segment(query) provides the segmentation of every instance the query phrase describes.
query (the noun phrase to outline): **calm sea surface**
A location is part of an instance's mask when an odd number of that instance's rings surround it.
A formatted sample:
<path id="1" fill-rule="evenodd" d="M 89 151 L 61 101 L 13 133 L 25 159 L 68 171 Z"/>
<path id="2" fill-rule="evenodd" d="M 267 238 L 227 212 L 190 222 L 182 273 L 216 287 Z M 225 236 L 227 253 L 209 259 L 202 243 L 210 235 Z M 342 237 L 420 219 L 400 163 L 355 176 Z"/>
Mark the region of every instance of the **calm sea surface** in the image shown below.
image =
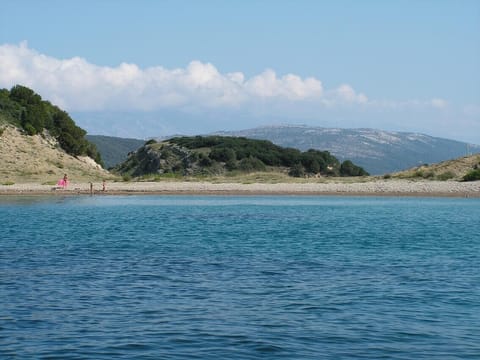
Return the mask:
<path id="1" fill-rule="evenodd" d="M 99 359 L 421 359 L 480 359 L 480 199 L 297 197 L 100 196 L 96 197 L 0 198 L 0 358 Z"/>

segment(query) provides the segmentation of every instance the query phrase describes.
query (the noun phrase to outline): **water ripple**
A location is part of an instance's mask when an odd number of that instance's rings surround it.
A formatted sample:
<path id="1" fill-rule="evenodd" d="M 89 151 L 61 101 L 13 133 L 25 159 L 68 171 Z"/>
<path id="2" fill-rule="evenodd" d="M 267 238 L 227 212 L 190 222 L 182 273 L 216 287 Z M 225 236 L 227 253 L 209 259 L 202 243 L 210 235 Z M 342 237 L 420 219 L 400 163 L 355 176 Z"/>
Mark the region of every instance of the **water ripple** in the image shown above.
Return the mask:
<path id="1" fill-rule="evenodd" d="M 300 197 L 132 197 L 66 199 L 0 202 L 2 233 L 0 244 L 0 358 L 99 359 L 319 359 L 377 359 L 457 359 L 480 358 L 480 277 L 478 271 L 480 260 L 480 237 L 478 233 L 480 201 L 469 199 L 387 199 Z"/>

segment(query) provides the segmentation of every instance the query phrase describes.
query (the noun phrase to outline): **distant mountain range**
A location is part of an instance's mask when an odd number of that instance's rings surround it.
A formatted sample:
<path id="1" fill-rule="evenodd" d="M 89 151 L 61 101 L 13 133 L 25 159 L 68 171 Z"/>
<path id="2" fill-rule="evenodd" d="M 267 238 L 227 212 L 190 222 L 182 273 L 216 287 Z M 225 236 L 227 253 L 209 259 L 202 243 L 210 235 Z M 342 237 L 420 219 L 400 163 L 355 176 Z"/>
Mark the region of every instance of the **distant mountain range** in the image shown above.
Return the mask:
<path id="1" fill-rule="evenodd" d="M 291 126 L 276 126 L 262 127 L 238 131 L 227 131 L 217 132 L 218 135 L 240 136 L 249 138 L 269 140 L 278 145 L 286 147 L 293 147 L 303 151 L 310 149 L 328 150 L 341 161 L 348 159 L 360 166 L 373 175 L 385 174 L 403 170 L 423 164 L 435 163 L 464 156 L 468 153 L 480 153 L 480 146 L 442 138 L 433 137 L 423 134 L 415 133 L 386 131 L 371 129 L 348 129 L 301 126 Z"/>
<path id="2" fill-rule="evenodd" d="M 344 129 L 286 125 L 288 126 L 276 126 L 262 127 L 238 131 L 225 131 L 213 133 L 217 135 L 238 136 L 249 138 L 269 140 L 278 145 L 285 147 L 292 147 L 304 151 L 311 148 L 319 150 L 327 150 L 341 161 L 348 159 L 362 167 L 371 174 L 376 175 L 392 173 L 425 164 L 431 164 L 464 156 L 468 153 L 480 153 L 480 146 L 458 141 L 441 138 L 415 133 L 386 131 L 371 129 Z M 96 145 L 107 168 L 112 167 L 126 160 L 128 153 L 137 149 L 144 144 L 145 140 L 119 138 L 106 136 L 87 135 L 87 139 Z"/>

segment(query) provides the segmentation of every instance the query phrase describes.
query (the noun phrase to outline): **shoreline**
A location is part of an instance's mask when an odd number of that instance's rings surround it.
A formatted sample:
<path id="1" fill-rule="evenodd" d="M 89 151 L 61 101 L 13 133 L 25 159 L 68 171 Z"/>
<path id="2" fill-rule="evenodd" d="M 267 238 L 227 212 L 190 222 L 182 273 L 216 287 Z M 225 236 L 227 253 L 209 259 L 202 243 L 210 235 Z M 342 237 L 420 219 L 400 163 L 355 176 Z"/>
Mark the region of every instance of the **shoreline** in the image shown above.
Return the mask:
<path id="1" fill-rule="evenodd" d="M 374 180 L 366 182 L 333 182 L 283 183 L 268 184 L 264 183 L 220 183 L 181 181 L 143 182 L 117 182 L 107 183 L 106 191 L 102 192 L 102 183 L 94 183 L 93 195 L 98 196 L 133 195 L 223 195 L 227 196 L 242 195 L 271 195 L 346 196 L 350 196 L 433 197 L 480 198 L 480 181 L 470 182 L 442 181 L 390 180 Z M 60 189 L 56 186 L 33 183 L 20 183 L 11 185 L 0 185 L 0 196 L 22 196 L 26 195 L 63 196 L 91 195 L 89 183 L 73 183 L 66 189 Z"/>

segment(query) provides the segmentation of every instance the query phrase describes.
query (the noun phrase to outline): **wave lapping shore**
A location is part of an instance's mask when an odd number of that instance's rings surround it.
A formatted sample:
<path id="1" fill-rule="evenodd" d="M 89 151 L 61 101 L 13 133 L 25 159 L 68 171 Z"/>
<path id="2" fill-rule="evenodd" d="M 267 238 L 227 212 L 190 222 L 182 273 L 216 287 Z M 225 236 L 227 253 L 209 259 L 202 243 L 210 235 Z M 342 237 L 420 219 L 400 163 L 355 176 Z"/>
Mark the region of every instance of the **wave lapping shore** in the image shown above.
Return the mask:
<path id="1" fill-rule="evenodd" d="M 222 183 L 183 181 L 137 182 L 112 182 L 106 184 L 106 191 L 102 191 L 102 183 L 93 183 L 93 194 L 101 194 L 119 195 L 126 194 L 191 194 L 266 195 L 270 194 L 275 195 L 288 194 L 303 195 L 359 195 L 382 196 L 423 196 L 480 197 L 480 181 L 470 182 L 442 181 L 427 181 L 393 180 L 388 179 L 363 182 L 342 182 L 280 183 L 269 184 L 265 183 Z M 21 183 L 10 185 L 0 185 L 0 195 L 59 195 L 91 194 L 90 183 L 72 183 L 65 189 L 52 186 L 33 183 Z"/>

